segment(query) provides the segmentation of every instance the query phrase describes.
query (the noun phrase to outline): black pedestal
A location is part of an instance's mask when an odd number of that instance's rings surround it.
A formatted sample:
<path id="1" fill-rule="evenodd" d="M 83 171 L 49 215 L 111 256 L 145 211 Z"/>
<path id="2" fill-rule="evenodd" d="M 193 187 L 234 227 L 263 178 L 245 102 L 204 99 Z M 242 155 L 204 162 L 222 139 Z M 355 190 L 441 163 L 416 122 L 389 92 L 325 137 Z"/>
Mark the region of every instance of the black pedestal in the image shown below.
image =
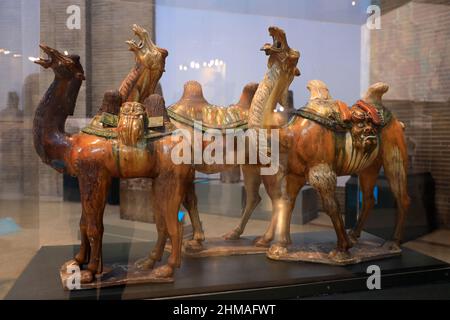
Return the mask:
<path id="1" fill-rule="evenodd" d="M 7 295 L 6 299 L 124 299 L 169 298 L 181 297 L 186 298 L 281 299 L 307 297 L 348 292 L 367 291 L 366 281 L 369 275 L 366 271 L 368 266 L 375 264 L 381 268 L 381 285 L 383 289 L 405 286 L 418 285 L 435 281 L 448 281 L 450 273 L 450 265 L 435 259 L 405 248 L 401 256 L 349 266 L 336 266 L 308 263 L 272 261 L 263 254 L 222 257 L 198 258 L 184 258 L 180 269 L 176 271 L 174 283 L 164 284 L 147 284 L 74 291 L 64 291 L 60 282 L 59 267 L 75 253 L 78 246 L 48 246 L 40 249 Z M 132 244 L 105 244 L 103 250 L 105 263 L 134 261 L 148 253 L 154 243 L 134 243 Z M 293 243 L 330 241 L 336 236 L 331 231 L 300 234 L 293 234 Z M 365 239 L 374 239 L 372 235 L 364 234 Z"/>

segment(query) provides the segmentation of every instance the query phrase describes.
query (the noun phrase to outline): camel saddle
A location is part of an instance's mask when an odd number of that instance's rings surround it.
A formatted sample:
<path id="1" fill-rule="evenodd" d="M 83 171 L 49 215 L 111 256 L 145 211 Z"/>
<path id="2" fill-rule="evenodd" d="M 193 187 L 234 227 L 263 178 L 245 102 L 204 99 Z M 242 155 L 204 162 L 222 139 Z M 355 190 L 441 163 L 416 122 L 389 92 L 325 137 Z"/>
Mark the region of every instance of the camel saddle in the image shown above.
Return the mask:
<path id="1" fill-rule="evenodd" d="M 171 106 L 167 110 L 169 117 L 178 122 L 194 128 L 195 122 L 202 122 L 202 130 L 206 130 L 210 128 L 222 130 L 231 129 L 247 129 L 247 124 L 248 112 L 253 96 L 256 91 L 258 84 L 252 83 L 245 86 L 240 99 L 238 103 L 227 107 L 223 107 L 210 104 L 204 97 L 201 85 L 195 81 L 188 81 L 184 86 L 183 94 L 180 100 Z"/>
<path id="2" fill-rule="evenodd" d="M 368 120 L 376 127 L 383 127 L 387 125 L 392 118 L 392 113 L 381 104 L 370 104 L 362 100 L 359 100 L 350 108 L 342 101 L 331 99 L 311 99 L 304 107 L 297 110 L 292 111 L 292 113 L 299 116 L 316 122 L 334 131 L 344 131 L 350 129 L 353 125 L 355 123 L 364 119 Z"/>
<path id="3" fill-rule="evenodd" d="M 116 139 L 118 136 L 117 128 L 120 121 L 120 115 L 115 114 L 120 108 L 121 103 L 120 98 L 117 97 L 117 92 L 113 91 L 109 91 L 105 94 L 102 106 L 99 113 L 92 120 L 90 124 L 81 130 L 84 133 L 98 136 L 109 139 Z M 144 102 L 143 105 L 144 112 L 143 112 L 145 131 L 144 137 L 147 139 L 154 139 L 171 134 L 175 128 L 171 123 L 165 107 L 165 103 L 164 98 L 157 94 L 150 95 Z"/>

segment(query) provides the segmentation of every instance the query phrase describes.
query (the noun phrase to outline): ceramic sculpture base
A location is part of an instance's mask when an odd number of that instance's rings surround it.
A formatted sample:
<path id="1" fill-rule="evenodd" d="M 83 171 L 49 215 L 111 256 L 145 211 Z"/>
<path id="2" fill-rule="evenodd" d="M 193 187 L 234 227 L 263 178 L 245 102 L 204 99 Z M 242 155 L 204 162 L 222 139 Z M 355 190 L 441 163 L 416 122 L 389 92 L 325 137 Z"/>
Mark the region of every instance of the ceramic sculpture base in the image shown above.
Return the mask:
<path id="1" fill-rule="evenodd" d="M 208 238 L 204 240 L 201 246 L 196 245 L 192 245 L 192 243 L 196 244 L 197 243 L 185 239 L 183 242 L 183 256 L 199 258 L 206 257 L 227 256 L 257 254 L 263 254 L 267 252 L 268 247 L 259 247 L 254 245 L 255 237 L 243 237 L 237 240 L 226 240 L 222 238 Z M 170 242 L 168 243 L 165 249 L 170 252 L 171 248 Z"/>
<path id="2" fill-rule="evenodd" d="M 74 274 L 68 272 L 68 266 L 74 262 L 68 261 L 60 267 L 60 277 L 64 290 L 78 290 L 100 288 L 122 285 L 135 284 L 158 283 L 170 283 L 174 281 L 173 277 L 165 278 L 156 277 L 152 272 L 152 270 L 137 270 L 133 264 L 123 264 L 117 263 L 105 266 L 102 274 L 96 276 L 96 280 L 90 283 L 81 283 L 78 287 L 75 285 L 71 285 L 74 278 Z"/>
<path id="3" fill-rule="evenodd" d="M 386 245 L 383 241 L 369 240 L 361 240 L 351 248 L 348 255 L 337 254 L 333 253 L 337 242 L 309 243 L 298 246 L 293 245 L 287 248 L 273 247 L 267 251 L 267 257 L 274 260 L 310 262 L 334 265 L 348 265 L 355 264 L 367 261 L 382 259 L 396 256 L 401 254 L 401 249 L 391 249 L 387 242 Z"/>

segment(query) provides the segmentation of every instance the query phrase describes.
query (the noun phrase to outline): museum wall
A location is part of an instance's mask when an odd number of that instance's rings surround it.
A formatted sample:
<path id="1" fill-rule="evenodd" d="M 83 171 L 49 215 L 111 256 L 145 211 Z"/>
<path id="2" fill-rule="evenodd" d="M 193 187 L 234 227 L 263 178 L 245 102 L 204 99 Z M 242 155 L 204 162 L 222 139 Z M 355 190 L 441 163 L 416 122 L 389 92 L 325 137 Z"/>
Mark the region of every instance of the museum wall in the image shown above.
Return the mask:
<path id="1" fill-rule="evenodd" d="M 387 105 L 406 125 L 406 133 L 411 164 L 410 172 L 431 172 L 436 184 L 435 200 L 438 220 L 442 225 L 450 226 L 450 156 L 448 151 L 450 146 L 450 62 L 448 58 L 450 51 L 449 35 L 450 31 L 450 6 L 448 1 L 382 1 L 382 9 L 381 29 L 372 31 L 370 35 L 370 82 L 384 81 L 390 85 L 390 90 L 385 96 Z"/>
<path id="2" fill-rule="evenodd" d="M 25 93 L 32 93 L 30 86 L 37 91 L 38 83 L 38 67 L 29 61 L 28 57 L 37 55 L 39 51 L 38 45 L 39 41 L 39 0 L 20 1 L 16 0 L 5 0 L 0 2 L 0 48 L 3 52 L 0 56 L 0 73 L 2 77 L 0 81 L 0 176 L 1 182 L 0 194 L 6 198 L 22 196 L 29 188 L 31 184 L 26 172 L 35 171 L 38 163 L 33 149 L 27 148 L 31 131 L 31 109 L 27 109 L 33 96 Z M 37 185 L 36 178 L 32 184 Z M 28 80 L 35 79 L 32 83 Z"/>

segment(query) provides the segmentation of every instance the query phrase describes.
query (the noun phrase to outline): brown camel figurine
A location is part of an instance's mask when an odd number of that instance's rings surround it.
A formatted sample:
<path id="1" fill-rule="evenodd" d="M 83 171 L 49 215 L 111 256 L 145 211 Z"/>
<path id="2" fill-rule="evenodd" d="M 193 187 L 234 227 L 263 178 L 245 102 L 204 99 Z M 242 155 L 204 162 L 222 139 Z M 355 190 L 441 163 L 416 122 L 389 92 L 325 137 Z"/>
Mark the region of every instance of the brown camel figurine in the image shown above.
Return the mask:
<path id="1" fill-rule="evenodd" d="M 288 148 L 288 164 L 282 196 L 284 202 L 278 214 L 276 229 L 283 234 L 288 232 L 293 207 L 300 188 L 307 182 L 317 190 L 321 197 L 324 209 L 331 218 L 337 237 L 337 248 L 328 256 L 335 261 L 342 261 L 349 258 L 348 251 L 360 235 L 365 221 L 374 204 L 373 189 L 381 166 L 383 166 L 392 191 L 397 201 L 398 209 L 397 221 L 392 240 L 387 244 L 388 250 L 399 250 L 405 219 L 409 204 L 406 179 L 407 157 L 403 126 L 382 103 L 382 95 L 389 89 L 385 83 L 376 83 L 369 88 L 365 96 L 349 109 L 343 102 L 331 98 L 327 87 L 322 81 L 314 80 L 307 84 L 312 96 L 304 108 L 298 110 L 291 124 L 280 129 L 280 142 Z M 355 230 L 350 232 L 351 240 L 346 233 L 335 194 L 336 176 L 358 174 L 363 194 L 363 209 Z M 269 256 L 275 257 L 286 253 L 285 246 L 275 245 L 269 250 Z M 264 120 L 264 125 L 271 126 L 270 115 Z"/>
<path id="2" fill-rule="evenodd" d="M 332 259 L 345 259 L 353 241 L 359 237 L 365 221 L 374 203 L 373 188 L 382 165 L 398 204 L 398 214 L 393 239 L 388 246 L 394 250 L 398 249 L 402 236 L 402 232 L 409 203 L 406 187 L 406 177 L 407 159 L 404 135 L 404 125 L 394 117 L 388 109 L 383 106 L 381 97 L 389 89 L 385 83 L 378 83 L 371 86 L 364 97 L 349 109 L 345 103 L 332 99 L 325 84 L 319 80 L 309 81 L 308 88 L 311 92 L 311 98 L 307 106 L 299 110 L 290 120 L 278 119 L 275 109 L 281 91 L 286 90 L 293 76 L 298 74 L 295 66 L 298 60 L 298 52 L 289 49 L 284 32 L 275 46 L 267 46 L 267 52 L 272 55 L 269 60 L 269 69 L 263 83 L 267 83 L 265 90 L 260 90 L 261 85 L 253 99 L 249 114 L 249 127 L 278 129 L 280 133 L 280 160 L 280 170 L 276 175 L 264 177 L 263 181 L 273 203 L 273 213 L 271 222 L 266 232 L 258 241 L 260 245 L 268 244 L 276 237 L 276 244 L 269 250 L 273 255 L 281 254 L 286 251 L 286 247 L 290 242 L 290 226 L 291 216 L 299 190 L 307 182 L 317 190 L 321 197 L 324 209 L 331 218 L 337 235 L 337 250 L 329 254 Z M 355 230 L 350 232 L 351 240 L 346 233 L 335 196 L 336 176 L 355 174 L 359 174 L 363 195 L 363 209 Z M 250 210 L 242 218 L 237 228 L 229 234 L 230 238 L 238 238 L 251 214 Z M 277 98 L 269 99 L 259 104 L 260 94 L 265 92 Z M 271 72 L 271 61 L 283 61 L 279 69 Z M 253 179 L 254 183 L 259 186 L 258 179 Z M 268 81 L 272 74 L 275 80 Z M 259 177 L 256 173 L 251 177 Z"/>
<path id="3" fill-rule="evenodd" d="M 51 68 L 55 74 L 55 78 L 37 108 L 33 127 L 35 148 L 42 161 L 59 172 L 78 177 L 81 195 L 82 209 L 80 224 L 81 246 L 72 263 L 81 266 L 81 283 L 91 283 L 97 275 L 103 272 L 102 253 L 103 215 L 108 189 L 112 177 L 128 178 L 139 177 L 148 177 L 154 179 L 152 192 L 155 199 L 159 199 L 154 208 L 158 237 L 157 245 L 152 253 L 153 264 L 161 259 L 162 253 L 159 245 L 169 237 L 174 248 L 166 264 L 152 271 L 154 278 L 168 278 L 172 276 L 174 269 L 180 265 L 181 257 L 182 226 L 178 219 L 178 212 L 180 204 L 183 199 L 187 182 L 192 170 L 189 165 L 174 165 L 171 159 L 171 150 L 175 143 L 168 134 L 151 131 L 145 127 L 145 107 L 137 102 L 127 102 L 122 106 L 118 127 L 110 137 L 101 137 L 81 132 L 73 135 L 64 132 L 64 127 L 67 117 L 73 114 L 77 97 L 84 75 L 78 56 L 73 55 L 67 56 L 49 47 L 41 45 L 41 49 L 47 54 L 48 58 L 40 58 L 36 62 L 46 69 Z"/>
<path id="4" fill-rule="evenodd" d="M 238 103 L 225 108 L 212 105 L 204 98 L 201 85 L 194 81 L 190 81 L 185 84 L 183 95 L 180 100 L 168 108 L 169 116 L 177 128 L 193 130 L 194 121 L 201 121 L 203 128 L 223 130 L 230 129 L 236 130 L 257 129 L 258 127 L 253 125 L 254 118 L 262 118 L 265 105 L 275 108 L 278 102 L 287 107 L 288 88 L 294 77 L 301 74 L 296 66 L 299 56 L 298 52 L 290 48 L 287 44 L 285 32 L 277 27 L 270 27 L 268 31 L 273 40 L 272 44 L 266 43 L 262 49 L 269 57 L 268 63 L 269 69 L 261 83 L 257 84 L 250 83 L 245 87 Z M 259 193 L 259 187 L 262 181 L 271 199 L 277 201 L 276 187 L 271 186 L 278 183 L 276 176 L 270 177 L 261 176 L 261 165 L 255 164 L 248 164 L 247 160 L 245 164 L 241 165 L 246 193 L 245 207 L 243 209 L 241 223 L 233 230 L 223 237 L 227 240 L 238 239 L 244 231 L 247 222 L 251 214 L 261 200 Z M 194 185 L 193 182 L 187 190 L 185 206 L 188 210 L 193 224 L 194 234 L 193 239 L 190 243 L 192 249 L 200 248 L 204 237 L 197 211 Z M 209 164 L 195 164 L 195 170 L 209 174 L 223 171 L 237 165 Z M 268 242 L 259 240 L 270 237 L 266 235 L 258 238 L 254 243 L 258 246 L 268 246 Z M 281 113 L 274 116 L 279 123 L 284 122 Z M 208 147 L 209 143 L 202 142 L 202 151 Z M 269 229 L 268 234 L 275 230 Z"/>

